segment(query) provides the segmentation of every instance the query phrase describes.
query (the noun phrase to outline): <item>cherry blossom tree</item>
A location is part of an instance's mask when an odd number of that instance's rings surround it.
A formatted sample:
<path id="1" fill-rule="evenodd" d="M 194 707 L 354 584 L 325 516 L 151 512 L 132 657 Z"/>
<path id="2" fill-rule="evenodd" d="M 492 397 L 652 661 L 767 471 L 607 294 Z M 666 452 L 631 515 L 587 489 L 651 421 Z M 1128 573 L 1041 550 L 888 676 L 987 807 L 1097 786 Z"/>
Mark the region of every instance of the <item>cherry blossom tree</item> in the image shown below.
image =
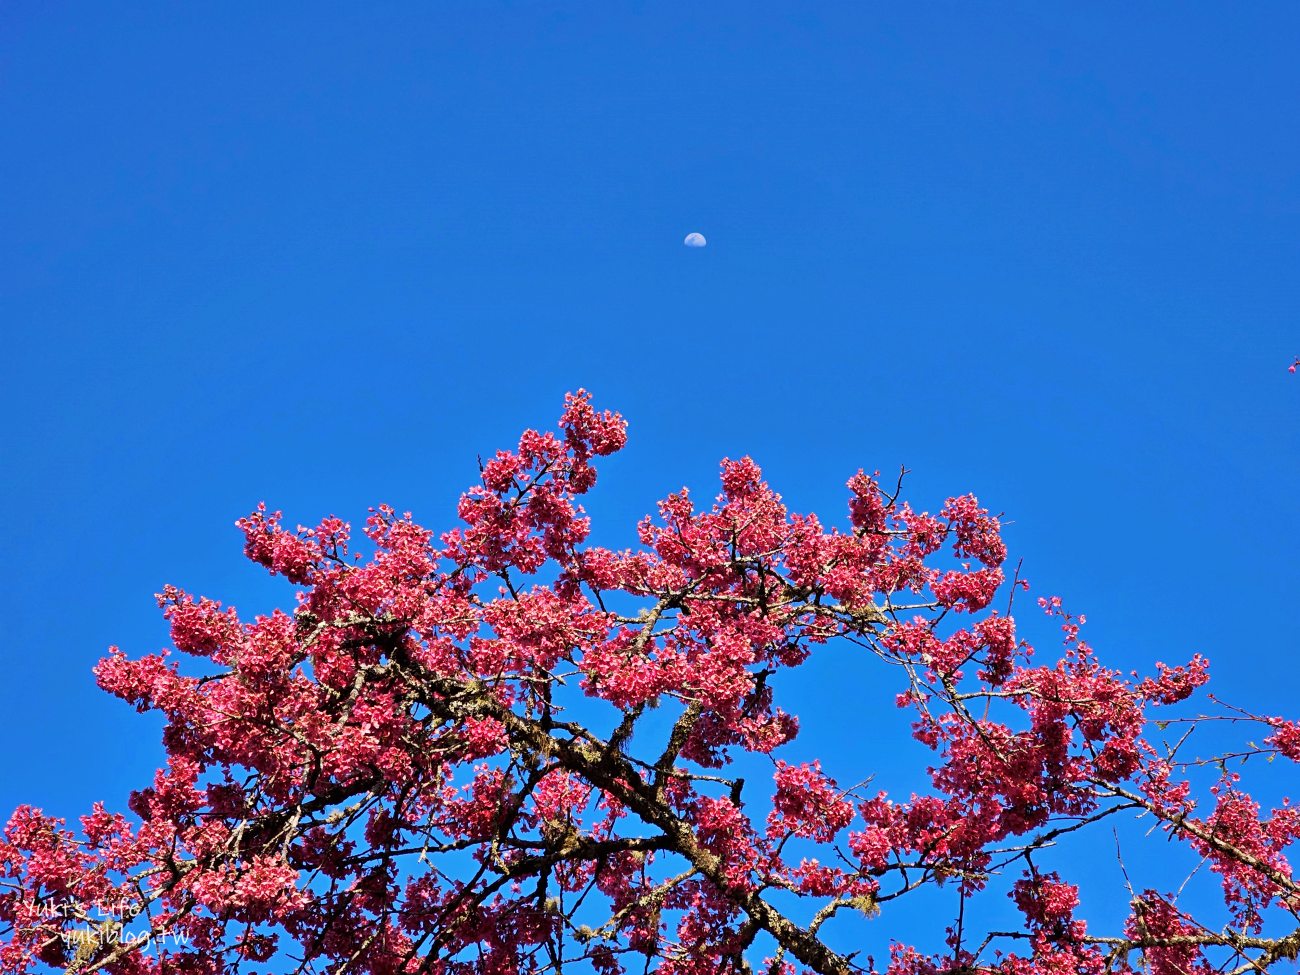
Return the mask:
<path id="1" fill-rule="evenodd" d="M 294 609 L 246 620 L 218 602 L 168 587 L 158 596 L 176 652 L 197 659 L 183 669 L 166 652 L 134 658 L 113 647 L 95 670 L 101 688 L 165 719 L 165 763 L 120 813 L 98 804 L 73 827 L 26 806 L 10 817 L 0 848 L 0 970 L 185 975 L 303 972 L 463 975 L 577 971 L 685 975 L 821 973 L 1064 975 L 1294 971 L 1300 944 L 1300 891 L 1285 854 L 1300 832 L 1300 811 L 1254 798 L 1240 780 L 1246 758 L 1300 761 L 1300 723 L 1229 709 L 1207 694 L 1205 659 L 1129 677 L 1103 665 L 1057 597 L 1036 601 L 1062 631 L 1059 652 L 1038 655 L 1018 634 L 1010 597 L 1030 587 L 1010 573 L 999 521 L 971 495 L 952 497 L 934 515 L 910 507 L 897 484 L 860 472 L 847 481 L 847 516 L 839 528 L 788 510 L 751 460 L 723 461 L 718 500 L 701 506 L 683 489 L 637 526 L 638 547 L 617 552 L 592 545 L 580 497 L 596 484 L 596 460 L 625 446 L 625 422 L 579 393 L 567 398 L 558 433 L 525 432 L 517 446 L 481 464 L 481 482 L 460 498 L 460 525 L 439 535 L 385 506 L 371 511 L 359 540 L 339 518 L 291 531 L 264 505 L 240 521 L 247 557 L 297 588 Z M 895 689 L 903 734 L 931 757 L 924 788 L 906 796 L 844 783 L 871 776 L 872 747 L 843 769 L 791 758 L 801 723 L 778 694 L 793 669 L 825 667 L 833 650 L 852 652 Z M 1150 855 L 1192 865 L 1176 889 L 1123 891 L 1114 929 L 1096 929 L 1078 914 L 1082 893 L 1064 851 L 1100 831 L 1114 856 L 1111 825 L 1137 819 Z M 933 943 L 910 943 L 891 919 L 923 902 L 951 909 Z M 1243 742 L 1200 760 L 1190 743 L 1227 732 Z M 855 941 L 863 930 L 886 947 L 876 955 Z"/>

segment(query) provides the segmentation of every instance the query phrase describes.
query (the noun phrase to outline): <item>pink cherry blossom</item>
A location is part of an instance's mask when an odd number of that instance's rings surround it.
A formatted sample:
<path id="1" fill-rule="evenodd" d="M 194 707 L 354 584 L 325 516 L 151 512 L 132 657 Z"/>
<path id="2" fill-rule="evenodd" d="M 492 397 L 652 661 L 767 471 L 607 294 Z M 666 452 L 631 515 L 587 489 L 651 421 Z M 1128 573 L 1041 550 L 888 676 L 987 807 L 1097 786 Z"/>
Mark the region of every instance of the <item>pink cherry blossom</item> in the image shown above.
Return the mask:
<path id="1" fill-rule="evenodd" d="M 1087 620 L 1054 595 L 1040 598 L 1043 617 L 1018 629 L 1012 599 L 1029 584 L 1008 572 L 1001 520 L 968 493 L 922 509 L 860 470 L 848 479 L 847 517 L 839 524 L 791 508 L 749 456 L 722 462 L 717 497 L 677 490 L 627 533 L 632 549 L 595 546 L 582 498 L 597 485 L 597 462 L 626 446 L 627 424 L 580 392 L 567 396 L 556 432 L 531 431 L 480 464 L 480 479 L 458 499 L 459 523 L 437 532 L 386 505 L 368 511 L 359 533 L 337 516 L 292 529 L 263 503 L 238 523 L 247 557 L 287 583 L 286 609 L 249 619 L 214 599 L 166 585 L 158 596 L 173 647 L 137 657 L 112 647 L 94 670 L 100 688 L 162 721 L 165 763 L 117 812 L 99 802 L 72 827 L 28 805 L 13 811 L 0 842 L 0 972 L 101 971 L 117 975 L 233 975 L 248 972 L 492 975 L 570 971 L 712 975 L 727 972 L 911 975 L 1080 975 L 1291 970 L 1300 945 L 1300 892 L 1289 860 L 1300 832 L 1298 809 L 1254 796 L 1242 779 L 1300 760 L 1300 721 L 1230 708 L 1204 692 L 1209 666 L 1199 653 L 1131 675 L 1106 666 L 1087 638 Z M 1134 895 L 1127 920 L 1096 931 L 1081 914 L 1091 901 L 1084 862 L 1113 845 L 1110 827 L 1126 817 L 1142 824 L 1149 858 L 1190 865 L 1182 893 Z M 888 737 L 890 715 L 852 715 L 855 740 L 833 759 L 806 754 L 799 732 L 828 718 L 816 710 L 790 713 L 793 670 L 841 680 L 862 664 L 907 717 L 898 741 Z M 923 755 L 912 789 L 896 793 L 870 784 L 884 748 Z M 1055 651 L 1031 647 L 1022 630 L 1044 625 L 1061 640 Z M 843 931 L 870 931 L 877 948 L 852 949 Z M 93 908 L 116 905 L 102 928 Z M 891 920 L 923 903 L 908 926 Z"/>

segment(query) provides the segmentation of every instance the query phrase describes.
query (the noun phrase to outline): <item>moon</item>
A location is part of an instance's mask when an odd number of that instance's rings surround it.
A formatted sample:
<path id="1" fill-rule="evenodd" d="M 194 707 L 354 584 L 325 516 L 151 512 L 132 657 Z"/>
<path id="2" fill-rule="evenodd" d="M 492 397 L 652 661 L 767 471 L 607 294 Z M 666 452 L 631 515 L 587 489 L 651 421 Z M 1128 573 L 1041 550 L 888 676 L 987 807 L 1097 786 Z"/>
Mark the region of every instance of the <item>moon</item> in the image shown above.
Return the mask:
<path id="1" fill-rule="evenodd" d="M 703 235 L 697 232 L 692 232 L 687 234 L 684 240 L 684 245 L 693 248 L 704 248 L 707 244 L 707 240 Z"/>

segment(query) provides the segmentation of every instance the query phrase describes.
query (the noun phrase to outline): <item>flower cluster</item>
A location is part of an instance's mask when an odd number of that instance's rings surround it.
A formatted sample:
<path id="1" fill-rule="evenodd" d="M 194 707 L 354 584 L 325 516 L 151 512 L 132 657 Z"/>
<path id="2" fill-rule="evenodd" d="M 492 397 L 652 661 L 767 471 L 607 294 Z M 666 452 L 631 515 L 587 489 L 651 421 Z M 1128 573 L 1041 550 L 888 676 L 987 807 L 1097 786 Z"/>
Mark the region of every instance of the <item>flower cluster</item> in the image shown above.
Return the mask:
<path id="1" fill-rule="evenodd" d="M 509 975 L 579 966 L 599 974 L 713 975 L 761 961 L 770 973 L 876 971 L 824 933 L 846 914 L 875 918 L 929 885 L 953 885 L 964 909 L 930 945 L 894 943 L 886 975 L 1056 975 L 1130 971 L 1127 951 L 1156 973 L 1206 972 L 1209 961 L 1264 969 L 1295 952 L 1269 921 L 1300 909 L 1287 855 L 1300 835 L 1300 817 L 1288 803 L 1267 812 L 1229 775 L 1206 800 L 1178 752 L 1197 719 L 1171 745 L 1153 712 L 1185 703 L 1209 678 L 1203 657 L 1141 678 L 1105 667 L 1057 596 L 1039 603 L 1062 630 L 1060 653 L 1036 656 L 1009 613 L 1001 522 L 969 494 L 948 498 L 934 514 L 911 506 L 861 470 L 848 481 L 847 520 L 840 528 L 789 509 L 750 457 L 723 461 L 720 493 L 710 503 L 682 488 L 637 526 L 635 549 L 594 546 L 581 498 L 596 485 L 596 462 L 625 446 L 626 423 L 581 392 L 567 397 L 557 432 L 532 431 L 480 464 L 479 481 L 459 499 L 459 525 L 439 534 L 385 505 L 372 510 L 359 531 L 334 516 L 293 530 L 263 504 L 238 522 L 247 557 L 297 588 L 292 609 L 247 619 L 222 603 L 168 586 L 158 595 L 174 648 L 135 659 L 113 647 L 95 670 L 102 689 L 162 719 L 166 762 L 119 814 L 97 804 L 75 830 L 27 805 L 12 814 L 0 844 L 0 970 L 18 975 L 48 967 L 126 975 L 221 975 L 288 968 L 384 975 Z M 1039 864 L 1076 833 L 1124 814 L 1143 814 L 1210 864 L 1233 920 L 1255 940 L 1217 941 L 1165 899 L 1143 894 L 1124 931 L 1099 942 L 1079 916 L 1080 888 Z M 838 784 L 871 779 L 872 751 L 844 774 L 794 754 L 800 723 L 782 694 L 793 668 L 822 666 L 833 680 L 841 652 L 879 666 L 928 762 L 915 792 L 902 796 Z M 49 904 L 122 902 L 149 924 L 150 952 L 119 939 L 70 938 L 77 919 Z M 997 890 L 1013 898 L 1022 928 L 979 932 L 965 902 Z M 1231 722 L 1266 721 L 1265 749 L 1300 761 L 1300 722 L 1230 713 Z"/>

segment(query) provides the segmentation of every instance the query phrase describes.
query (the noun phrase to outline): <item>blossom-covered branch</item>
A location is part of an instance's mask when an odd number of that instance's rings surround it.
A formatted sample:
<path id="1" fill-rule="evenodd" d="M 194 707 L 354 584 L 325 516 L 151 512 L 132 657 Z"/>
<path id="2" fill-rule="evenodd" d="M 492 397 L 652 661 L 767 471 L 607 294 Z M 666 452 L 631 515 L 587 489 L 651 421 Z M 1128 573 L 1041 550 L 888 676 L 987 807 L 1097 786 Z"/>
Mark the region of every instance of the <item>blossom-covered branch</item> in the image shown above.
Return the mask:
<path id="1" fill-rule="evenodd" d="M 916 510 L 865 472 L 849 479 L 847 521 L 838 529 L 789 511 L 750 459 L 723 462 L 721 495 L 703 508 L 683 489 L 638 526 L 639 547 L 618 552 L 593 545 L 579 498 L 596 484 L 595 460 L 624 447 L 625 424 L 580 394 L 568 397 L 558 433 L 533 432 L 481 465 L 481 483 L 460 498 L 460 526 L 438 536 L 388 507 L 374 509 L 364 526 L 368 554 L 353 551 L 352 527 L 335 517 L 293 532 L 263 506 L 241 521 L 247 556 L 299 588 L 295 609 L 247 621 L 219 603 L 168 587 L 158 596 L 177 652 L 207 661 L 188 675 L 165 653 L 134 659 L 114 648 L 95 671 L 103 689 L 165 718 L 166 763 L 120 814 L 98 805 L 74 829 L 27 806 L 13 813 L 0 846 L 2 971 L 101 971 L 124 975 L 220 975 L 249 971 L 459 975 L 586 970 L 697 975 L 733 972 L 1046 975 L 1050 973 L 1268 971 L 1300 948 L 1300 893 L 1285 854 L 1300 833 L 1300 816 L 1288 804 L 1266 811 L 1241 787 L 1236 769 L 1250 755 L 1300 760 L 1300 723 L 1228 710 L 1220 727 L 1258 728 L 1261 740 L 1207 760 L 1184 758 L 1192 734 L 1214 717 L 1170 712 L 1208 680 L 1202 657 L 1137 680 L 1103 666 L 1058 598 L 1039 600 L 1063 631 L 1062 653 L 1040 661 L 995 599 L 1028 585 L 1007 577 L 1000 522 L 970 495 L 950 498 L 935 515 Z M 833 643 L 867 656 L 896 687 L 914 739 L 933 752 L 929 791 L 902 799 L 863 785 L 844 787 L 819 763 L 786 760 L 800 723 L 777 702 L 784 673 L 823 665 Z M 1124 818 L 1143 816 L 1219 878 L 1221 918 L 1196 917 L 1179 894 L 1134 891 L 1123 930 L 1095 933 L 1079 916 L 1080 888 L 1042 863 L 1052 849 Z M 960 906 L 939 944 L 894 943 L 879 961 L 834 933 L 844 916 L 885 914 L 920 890 L 949 888 Z M 1009 894 L 1021 923 L 978 930 L 969 904 Z M 1207 768 L 1221 770 L 1205 789 L 1195 777 Z"/>

